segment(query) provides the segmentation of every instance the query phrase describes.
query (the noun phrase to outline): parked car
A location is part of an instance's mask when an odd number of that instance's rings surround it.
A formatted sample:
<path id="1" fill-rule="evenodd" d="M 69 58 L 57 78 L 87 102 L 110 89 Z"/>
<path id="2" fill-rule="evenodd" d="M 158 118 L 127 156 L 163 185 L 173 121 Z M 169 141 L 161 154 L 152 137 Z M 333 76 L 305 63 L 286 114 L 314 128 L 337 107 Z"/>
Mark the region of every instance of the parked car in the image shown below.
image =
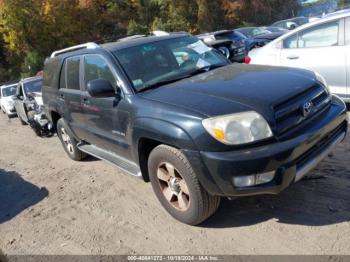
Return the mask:
<path id="1" fill-rule="evenodd" d="M 16 116 L 16 111 L 14 105 L 14 96 L 15 98 L 17 84 L 15 83 L 11 83 L 13 84 L 6 84 L 0 87 L 0 105 L 3 112 L 4 113 L 10 118 Z"/>
<path id="2" fill-rule="evenodd" d="M 22 125 L 29 125 L 38 136 L 48 136 L 52 135 L 52 126 L 46 117 L 44 113 L 43 108 L 42 93 L 41 92 L 43 79 L 40 75 L 39 77 L 34 77 L 21 80 L 17 86 L 16 94 L 15 99 L 15 108 L 18 116 Z"/>
<path id="3" fill-rule="evenodd" d="M 151 182 L 155 194 L 163 206 L 173 217 L 187 224 L 197 225 L 209 217 L 218 209 L 221 197 L 238 197 L 262 194 L 278 194 L 293 183 L 300 180 L 326 156 L 345 136 L 348 127 L 345 104 L 341 99 L 330 94 L 322 78 L 312 72 L 306 70 L 232 64 L 197 38 L 187 34 L 172 34 L 165 36 L 151 36 L 100 45 L 90 43 L 54 52 L 44 65 L 43 99 L 47 115 L 54 125 L 65 152 L 72 160 L 81 160 L 89 154 L 113 163 L 128 174 Z M 177 59 L 180 54 L 186 54 L 184 59 Z"/>
<path id="4" fill-rule="evenodd" d="M 18 83 L 16 92 L 15 101 L 15 108 L 20 121 L 23 125 L 27 125 L 29 123 L 28 121 L 28 117 L 27 113 L 32 110 L 34 109 L 33 104 L 34 97 L 32 97 L 36 94 L 40 94 L 41 93 L 42 83 L 42 77 L 36 77 L 32 78 L 27 78 L 22 80 Z"/>
<path id="5" fill-rule="evenodd" d="M 269 26 L 267 27 L 261 27 L 264 29 L 270 32 L 275 33 L 281 32 L 283 33 L 287 33 L 289 30 L 279 27 Z"/>
<path id="6" fill-rule="evenodd" d="M 243 62 L 246 55 L 245 48 L 245 42 L 247 38 L 242 34 L 234 30 L 222 30 L 220 31 L 198 35 L 197 37 L 202 40 L 205 44 L 218 50 L 227 58 L 234 62 Z"/>
<path id="7" fill-rule="evenodd" d="M 287 20 L 278 21 L 272 24 L 271 27 L 278 27 L 289 30 L 292 30 L 298 27 L 307 23 L 309 23 L 309 19 L 305 17 L 295 17 L 297 18 L 285 19 Z"/>
<path id="8" fill-rule="evenodd" d="M 322 75 L 326 80 L 329 85 L 331 92 L 338 95 L 346 101 L 350 102 L 349 88 L 350 66 L 349 62 L 350 56 L 350 50 L 349 46 L 350 42 L 350 12 L 337 15 L 330 16 L 302 26 L 289 33 L 284 35 L 262 48 L 251 51 L 248 56 L 247 61 L 252 64 L 269 65 L 303 68 L 315 71 Z"/>
<path id="9" fill-rule="evenodd" d="M 245 40 L 246 44 L 246 50 L 249 51 L 255 48 L 261 47 L 284 34 L 286 31 L 273 32 L 273 33 L 261 27 L 242 27 L 244 28 L 239 28 L 235 30 L 241 33 L 248 38 Z"/>

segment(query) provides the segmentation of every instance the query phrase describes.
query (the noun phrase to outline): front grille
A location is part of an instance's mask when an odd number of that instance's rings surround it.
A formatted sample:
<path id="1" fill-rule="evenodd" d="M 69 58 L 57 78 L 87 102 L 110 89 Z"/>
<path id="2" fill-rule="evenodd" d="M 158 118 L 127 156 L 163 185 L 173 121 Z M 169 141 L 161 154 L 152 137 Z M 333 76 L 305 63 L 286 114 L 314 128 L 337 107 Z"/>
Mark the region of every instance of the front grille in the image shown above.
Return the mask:
<path id="1" fill-rule="evenodd" d="M 275 131 L 276 135 L 280 136 L 292 131 L 297 128 L 303 123 L 311 119 L 320 114 L 330 106 L 331 101 L 331 97 L 328 92 L 323 86 L 319 84 L 315 84 L 315 85 L 303 92 L 275 106 L 274 107 L 275 118 L 276 124 Z M 305 112 L 304 107 L 307 103 L 311 103 L 311 109 L 307 112 Z"/>

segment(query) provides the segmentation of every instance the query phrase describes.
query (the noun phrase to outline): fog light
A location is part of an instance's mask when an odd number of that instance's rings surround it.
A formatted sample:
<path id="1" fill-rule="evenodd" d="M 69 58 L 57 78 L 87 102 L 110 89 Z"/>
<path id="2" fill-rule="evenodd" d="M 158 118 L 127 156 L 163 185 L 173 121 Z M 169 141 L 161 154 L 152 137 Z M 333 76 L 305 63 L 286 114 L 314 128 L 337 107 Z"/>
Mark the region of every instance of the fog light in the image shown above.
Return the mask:
<path id="1" fill-rule="evenodd" d="M 245 187 L 254 186 L 255 184 L 255 175 L 251 175 L 253 176 L 244 176 L 234 177 L 233 180 L 235 186 L 238 187 Z"/>
<path id="2" fill-rule="evenodd" d="M 275 170 L 271 172 L 263 173 L 255 175 L 233 177 L 233 182 L 236 187 L 249 187 L 257 185 L 265 184 L 271 182 L 274 178 L 275 174 Z"/>

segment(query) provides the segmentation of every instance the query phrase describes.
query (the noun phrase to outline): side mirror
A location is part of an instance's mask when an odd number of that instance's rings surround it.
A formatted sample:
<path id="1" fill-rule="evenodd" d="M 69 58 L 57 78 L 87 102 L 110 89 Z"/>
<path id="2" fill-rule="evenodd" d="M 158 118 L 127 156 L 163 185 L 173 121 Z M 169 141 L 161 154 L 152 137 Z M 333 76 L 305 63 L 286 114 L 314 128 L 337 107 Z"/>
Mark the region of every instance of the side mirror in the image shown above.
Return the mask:
<path id="1" fill-rule="evenodd" d="M 114 97 L 116 94 L 115 90 L 110 82 L 106 80 L 102 79 L 95 79 L 97 80 L 92 80 L 88 82 L 87 86 L 87 90 L 90 95 L 91 96 L 97 98 L 110 97 Z"/>

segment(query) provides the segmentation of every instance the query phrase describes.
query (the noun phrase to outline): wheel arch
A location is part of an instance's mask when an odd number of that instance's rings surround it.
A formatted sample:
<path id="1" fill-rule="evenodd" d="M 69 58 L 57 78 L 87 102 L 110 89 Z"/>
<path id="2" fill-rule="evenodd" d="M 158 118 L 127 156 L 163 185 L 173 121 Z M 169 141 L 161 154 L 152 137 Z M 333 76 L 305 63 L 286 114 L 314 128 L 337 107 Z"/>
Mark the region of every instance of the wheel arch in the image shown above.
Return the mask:
<path id="1" fill-rule="evenodd" d="M 143 178 L 145 182 L 149 182 L 148 165 L 148 158 L 152 150 L 158 146 L 162 144 L 174 147 L 181 150 L 184 149 L 188 149 L 195 150 L 196 147 L 192 139 L 188 133 L 180 127 L 175 124 L 162 120 L 147 118 L 140 118 L 135 122 L 133 130 L 133 152 L 134 158 L 139 164 L 142 174 Z"/>

